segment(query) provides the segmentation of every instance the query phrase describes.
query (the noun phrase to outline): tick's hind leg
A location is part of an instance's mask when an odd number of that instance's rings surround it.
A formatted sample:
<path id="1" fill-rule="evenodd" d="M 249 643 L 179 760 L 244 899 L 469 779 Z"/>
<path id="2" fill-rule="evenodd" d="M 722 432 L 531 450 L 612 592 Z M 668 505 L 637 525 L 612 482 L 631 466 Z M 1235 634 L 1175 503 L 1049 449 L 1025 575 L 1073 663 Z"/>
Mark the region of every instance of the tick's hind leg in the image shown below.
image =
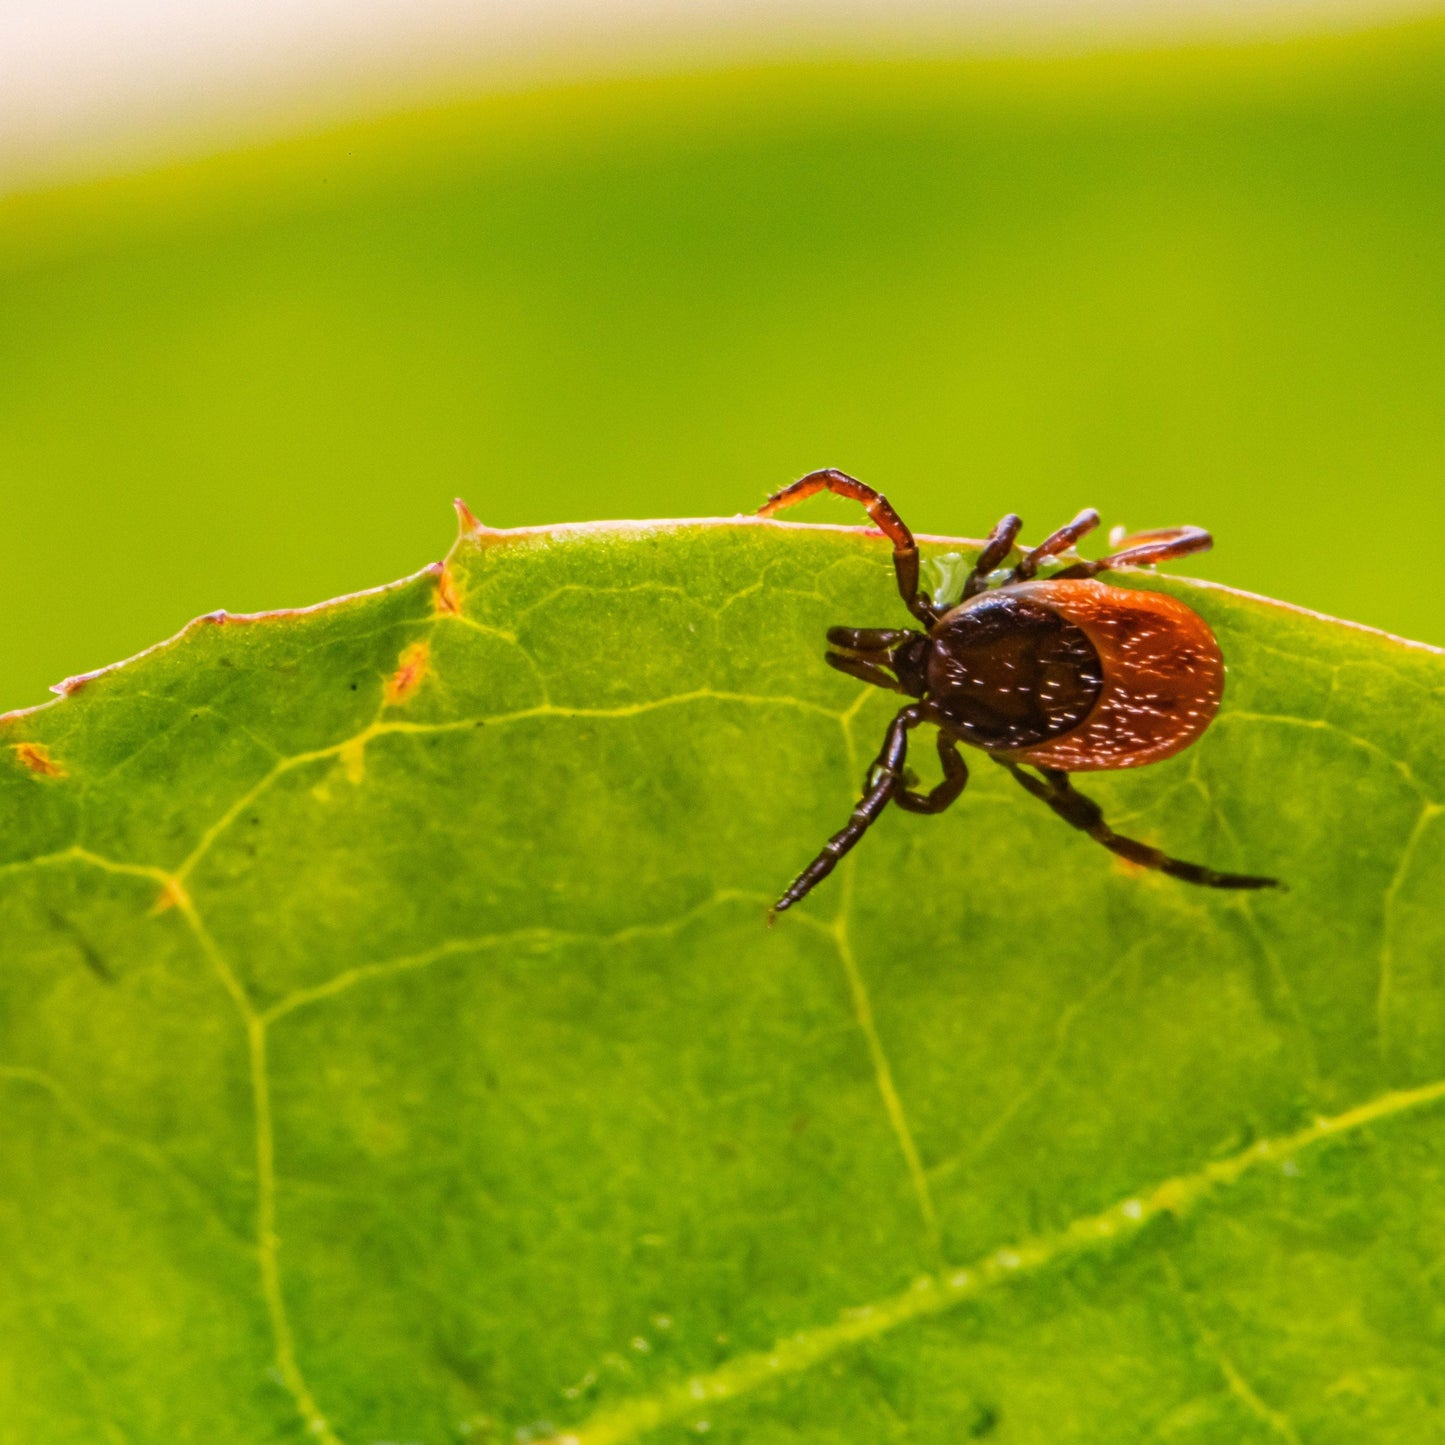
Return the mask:
<path id="1" fill-rule="evenodd" d="M 988 576 L 1009 553 L 1022 526 L 1022 522 L 1018 515 L 1010 513 L 1005 515 L 993 528 L 965 582 L 960 600 L 967 600 L 985 588 Z"/>
<path id="2" fill-rule="evenodd" d="M 825 843 L 817 856 L 788 887 L 770 911 L 770 917 L 786 910 L 799 901 L 834 870 L 839 862 L 860 840 L 902 786 L 903 771 L 907 750 L 907 732 L 925 718 L 924 708 L 915 705 L 903 709 L 890 724 L 882 748 L 870 768 L 862 797 L 854 808 L 846 825 Z"/>
<path id="3" fill-rule="evenodd" d="M 1006 585 L 1031 579 L 1035 576 L 1040 563 L 1067 550 L 1099 525 L 1099 514 L 1093 509 L 1085 509 L 1066 525 L 1058 529 L 1038 545 L 1027 552 L 1009 574 Z"/>
<path id="4" fill-rule="evenodd" d="M 1058 579 L 1091 578 L 1100 572 L 1127 566 L 1150 566 L 1185 556 L 1211 550 L 1213 543 L 1212 535 L 1201 527 L 1184 526 L 1137 533 L 1126 539 L 1127 546 L 1096 561 L 1083 562 L 1062 570 L 1053 576 Z"/>
<path id="5" fill-rule="evenodd" d="M 1257 889 L 1282 887 L 1278 880 L 1258 876 L 1217 872 L 1204 866 L 1174 858 L 1147 844 L 1115 833 L 1107 824 L 1098 805 L 1075 790 L 1067 773 L 1062 770 L 1039 768 L 1042 778 L 1036 778 L 1018 765 L 1001 761 L 1027 791 L 1045 803 L 1067 822 L 1126 860 L 1196 885 L 1224 889 Z"/>
<path id="6" fill-rule="evenodd" d="M 864 506 L 871 520 L 893 544 L 895 572 L 901 597 L 912 614 L 928 626 L 937 618 L 928 596 L 919 592 L 919 554 L 913 535 L 883 494 L 838 469 L 828 468 L 813 472 L 771 495 L 759 510 L 759 515 L 772 516 L 783 509 L 824 491 L 857 501 Z"/>

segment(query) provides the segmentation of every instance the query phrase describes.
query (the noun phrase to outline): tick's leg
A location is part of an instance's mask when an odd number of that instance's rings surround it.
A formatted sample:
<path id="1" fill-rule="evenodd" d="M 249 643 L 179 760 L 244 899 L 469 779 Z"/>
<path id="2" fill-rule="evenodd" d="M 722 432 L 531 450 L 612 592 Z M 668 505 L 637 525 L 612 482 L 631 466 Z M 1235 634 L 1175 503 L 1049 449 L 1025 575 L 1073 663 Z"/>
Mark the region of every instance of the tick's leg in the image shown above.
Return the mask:
<path id="1" fill-rule="evenodd" d="M 838 863 L 860 840 L 902 785 L 902 775 L 907 749 L 907 732 L 925 718 L 924 709 L 915 705 L 903 709 L 890 724 L 881 750 L 869 770 L 867 784 L 845 827 L 827 841 L 817 856 L 787 888 L 770 912 L 770 917 L 793 906 L 834 870 Z"/>
<path id="2" fill-rule="evenodd" d="M 1005 585 L 1032 579 L 1040 563 L 1074 546 L 1077 541 L 1099 525 L 1099 514 L 1093 509 L 1084 509 L 1072 521 L 1054 532 L 1041 543 L 1030 550 L 1012 570 Z"/>
<path id="3" fill-rule="evenodd" d="M 826 632 L 827 640 L 834 649 L 825 653 L 825 661 L 834 668 L 869 683 L 897 692 L 907 692 L 892 671 L 891 650 L 911 639 L 918 639 L 918 633 L 902 629 L 864 629 L 833 627 Z"/>
<path id="4" fill-rule="evenodd" d="M 993 528 L 964 584 L 961 600 L 966 600 L 985 589 L 987 577 L 1009 553 L 1022 526 L 1021 519 L 1015 514 L 1006 514 Z"/>
<path id="5" fill-rule="evenodd" d="M 880 665 L 855 656 L 830 650 L 825 653 L 824 659 L 826 663 L 839 671 L 876 686 L 896 692 L 903 691 L 896 678 Z"/>
<path id="6" fill-rule="evenodd" d="M 843 472 L 829 468 L 813 472 L 770 496 L 759 510 L 759 515 L 770 516 L 787 507 L 825 490 L 861 503 L 872 521 L 893 544 L 895 571 L 900 595 L 911 613 L 926 625 L 931 625 L 937 617 L 928 596 L 919 592 L 919 553 L 911 532 L 884 496 L 872 488 Z"/>
<path id="7" fill-rule="evenodd" d="M 958 751 L 956 737 L 940 729 L 937 738 L 937 747 L 943 770 L 943 780 L 925 794 L 902 788 L 895 792 L 893 800 L 900 807 L 913 813 L 934 814 L 942 812 L 954 802 L 964 789 L 968 780 L 968 771 L 965 761 Z"/>
<path id="8" fill-rule="evenodd" d="M 860 629 L 835 626 L 828 629 L 825 640 L 832 646 L 854 651 L 873 652 L 883 652 L 919 634 L 906 629 Z"/>
<path id="9" fill-rule="evenodd" d="M 1116 833 L 1108 826 L 1098 805 L 1075 790 L 1067 773 L 1060 770 L 1039 768 L 1042 778 L 1036 778 L 1016 764 L 1004 762 L 1005 766 L 1028 792 L 1045 803 L 1067 822 L 1126 860 L 1196 885 L 1226 889 L 1262 889 L 1282 886 L 1277 880 L 1258 876 L 1217 872 L 1204 866 L 1174 858 L 1151 846 Z"/>
<path id="10" fill-rule="evenodd" d="M 1209 550 L 1214 543 L 1211 534 L 1199 527 L 1186 526 L 1138 533 L 1128 539 L 1129 546 L 1095 561 L 1078 563 L 1053 575 L 1059 579 L 1088 578 L 1104 571 L 1126 566 L 1149 566 Z"/>

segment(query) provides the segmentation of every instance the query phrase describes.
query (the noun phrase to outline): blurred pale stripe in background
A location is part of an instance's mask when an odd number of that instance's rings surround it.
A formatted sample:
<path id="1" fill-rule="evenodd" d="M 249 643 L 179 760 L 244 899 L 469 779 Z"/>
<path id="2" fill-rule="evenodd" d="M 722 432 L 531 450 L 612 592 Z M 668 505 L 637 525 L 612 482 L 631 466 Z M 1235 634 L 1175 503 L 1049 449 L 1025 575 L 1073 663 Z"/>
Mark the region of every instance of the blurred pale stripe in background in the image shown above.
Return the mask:
<path id="1" fill-rule="evenodd" d="M 1240 40 L 1347 29 L 1431 11 L 1428 0 L 959 0 L 480 0 L 55 0 L 0 0 L 0 191 L 343 120 L 413 100 L 551 82 L 760 60 L 1086 50 L 1106 46 Z"/>

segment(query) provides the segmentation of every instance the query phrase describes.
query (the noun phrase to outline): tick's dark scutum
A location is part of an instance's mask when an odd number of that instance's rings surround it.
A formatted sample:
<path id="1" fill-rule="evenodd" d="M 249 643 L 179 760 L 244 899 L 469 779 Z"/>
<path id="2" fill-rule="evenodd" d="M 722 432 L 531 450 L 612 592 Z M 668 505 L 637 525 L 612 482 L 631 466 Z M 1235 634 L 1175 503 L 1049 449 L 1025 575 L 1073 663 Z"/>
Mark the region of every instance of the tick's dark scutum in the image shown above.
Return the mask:
<path id="1" fill-rule="evenodd" d="M 1083 630 L 1040 599 L 997 591 L 984 593 L 944 615 L 933 628 L 927 674 L 929 693 L 940 714 L 967 740 L 985 748 L 1010 751 L 1027 748 L 1070 731 L 1084 721 L 1104 690 L 1104 669 L 1096 649 Z"/>

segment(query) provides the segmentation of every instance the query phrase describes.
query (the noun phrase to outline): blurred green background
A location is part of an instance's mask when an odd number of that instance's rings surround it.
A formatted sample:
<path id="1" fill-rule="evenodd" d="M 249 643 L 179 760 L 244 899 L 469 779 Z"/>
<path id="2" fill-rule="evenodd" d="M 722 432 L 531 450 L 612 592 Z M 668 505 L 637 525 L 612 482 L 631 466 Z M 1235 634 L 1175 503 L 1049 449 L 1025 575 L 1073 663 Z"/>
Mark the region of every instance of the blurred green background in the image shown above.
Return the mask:
<path id="1" fill-rule="evenodd" d="M 495 526 L 605 517 L 731 514 L 809 468 L 837 464 L 886 489 L 916 529 L 978 536 L 1005 510 L 1020 510 L 1034 538 L 1088 503 L 1133 529 L 1190 521 L 1213 528 L 1218 550 L 1185 570 L 1445 644 L 1437 544 L 1445 516 L 1445 23 L 1430 21 L 1346 38 L 1086 58 L 781 67 L 564 88 L 414 113 L 148 173 L 0 201 L 0 569 L 0 709 L 41 701 L 47 684 L 154 642 L 200 611 L 301 604 L 412 572 L 450 544 L 454 493 Z M 804 515 L 852 519 L 828 502 Z"/>

